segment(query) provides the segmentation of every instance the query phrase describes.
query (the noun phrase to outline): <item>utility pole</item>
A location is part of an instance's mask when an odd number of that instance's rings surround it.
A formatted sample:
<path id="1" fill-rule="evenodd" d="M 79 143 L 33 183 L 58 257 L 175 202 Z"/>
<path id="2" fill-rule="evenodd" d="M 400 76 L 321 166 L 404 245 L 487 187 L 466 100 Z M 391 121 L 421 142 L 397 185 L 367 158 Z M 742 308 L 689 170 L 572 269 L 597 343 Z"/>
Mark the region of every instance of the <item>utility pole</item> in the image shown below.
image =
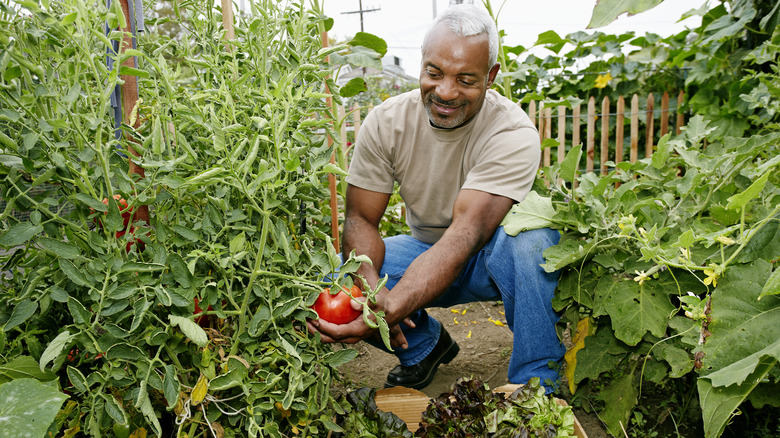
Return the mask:
<path id="1" fill-rule="evenodd" d="M 382 8 L 363 9 L 362 2 L 362 0 L 359 0 L 359 10 L 356 11 L 342 12 L 342 14 L 354 14 L 359 13 L 360 15 L 360 20 L 361 32 L 364 32 L 364 13 L 373 12 L 380 10 Z"/>
<path id="2" fill-rule="evenodd" d="M 342 12 L 342 14 L 351 14 L 360 13 L 360 28 L 361 32 L 364 32 L 364 13 L 373 12 L 380 10 L 381 8 L 363 9 L 362 0 L 359 0 L 359 10 L 355 11 Z M 362 67 L 362 71 L 364 77 L 366 74 L 366 67 Z"/>

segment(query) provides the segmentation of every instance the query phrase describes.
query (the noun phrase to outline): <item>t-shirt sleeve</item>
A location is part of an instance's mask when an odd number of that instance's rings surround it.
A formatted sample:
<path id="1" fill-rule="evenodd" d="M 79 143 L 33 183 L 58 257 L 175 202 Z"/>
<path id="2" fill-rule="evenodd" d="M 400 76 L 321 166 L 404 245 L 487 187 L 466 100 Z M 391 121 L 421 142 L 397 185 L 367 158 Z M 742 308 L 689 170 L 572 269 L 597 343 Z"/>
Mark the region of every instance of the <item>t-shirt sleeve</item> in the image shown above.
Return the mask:
<path id="1" fill-rule="evenodd" d="M 369 113 L 362 125 L 357 138 L 346 181 L 350 184 L 368 190 L 384 193 L 393 193 L 394 174 L 391 162 L 391 148 L 388 139 L 382 141 L 377 117 L 378 111 L 375 109 Z"/>
<path id="2" fill-rule="evenodd" d="M 490 137 L 479 153 L 477 163 L 470 171 L 462 188 L 478 190 L 507 197 L 517 202 L 521 202 L 530 190 L 533 184 L 539 164 L 541 152 L 538 133 L 534 128 L 524 127 L 514 130 L 505 130 Z"/>

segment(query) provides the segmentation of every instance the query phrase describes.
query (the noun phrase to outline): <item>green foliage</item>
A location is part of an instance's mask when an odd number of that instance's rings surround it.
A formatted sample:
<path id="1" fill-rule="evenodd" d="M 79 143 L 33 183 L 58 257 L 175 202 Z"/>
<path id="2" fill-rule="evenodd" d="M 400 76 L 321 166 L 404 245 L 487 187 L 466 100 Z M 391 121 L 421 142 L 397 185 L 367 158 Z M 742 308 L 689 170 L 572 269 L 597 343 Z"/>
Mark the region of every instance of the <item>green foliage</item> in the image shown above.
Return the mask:
<path id="1" fill-rule="evenodd" d="M 598 396 L 604 403 L 603 418 L 612 434 L 620 435 L 621 425 L 627 425 L 638 402 L 637 386 L 645 379 L 656 383 L 694 373 L 698 376 L 698 388 L 706 436 L 719 436 L 738 406 L 749 398 L 751 392 L 765 385 L 775 385 L 779 374 L 776 325 L 780 303 L 778 296 L 761 294 L 772 273 L 772 266 L 780 256 L 780 183 L 777 158 L 780 136 L 776 133 L 745 138 L 728 137 L 703 147 L 703 139 L 712 129 L 699 115 L 690 122 L 681 136 L 663 141 L 657 154 L 634 164 L 622 163 L 608 175 L 582 174 L 574 190 L 567 182 L 550 184 L 555 213 L 551 223 L 566 231 L 560 243 L 545 252 L 547 270 L 563 270 L 554 306 L 564 313 L 563 323 L 574 324 L 587 315 L 596 321 L 596 334 L 586 337 L 584 347 L 577 354 L 574 382 L 584 385 L 610 377 Z M 564 165 L 559 164 L 543 170 L 549 181 L 559 181 Z"/>
<path id="2" fill-rule="evenodd" d="M 323 214 L 326 174 L 342 170 L 328 162 L 332 152 L 322 133 L 332 133 L 325 83 L 339 100 L 319 38 L 327 19 L 298 3 L 258 2 L 236 20 L 236 40 L 225 41 L 218 11 L 201 3 L 176 2 L 164 20 L 149 19 L 136 49 L 114 56 L 109 48 L 122 37 L 118 31 L 103 33 L 104 22 L 114 26 L 125 19 L 117 9 L 76 0 L 64 2 L 22 2 L 19 16 L 2 22 L 0 60 L 1 197 L 6 202 L 0 233 L 4 279 L 0 288 L 0 378 L 14 384 L 24 377 L 56 381 L 77 403 L 73 412 L 51 427 L 77 427 L 89 436 L 106 435 L 116 423 L 159 435 L 186 432 L 188 436 L 211 436 L 211 426 L 234 430 L 236 435 L 278 437 L 299 434 L 325 436 L 334 406 L 329 389 L 336 368 L 355 356 L 353 349 L 334 352 L 306 330 L 306 319 L 317 316 L 310 308 L 323 284 L 322 276 L 339 266 L 327 235 L 330 219 Z M 116 137 L 110 95 L 125 80 L 119 73 L 137 78 L 141 99 Z M 149 209 L 149 222 L 137 217 L 125 224 L 114 196 L 121 195 L 133 210 Z M 128 156 L 146 172 L 144 177 L 129 173 Z M 159 33 L 157 25 L 176 23 L 179 33 Z M 116 66 L 135 59 L 135 67 L 106 68 L 106 53 Z"/>

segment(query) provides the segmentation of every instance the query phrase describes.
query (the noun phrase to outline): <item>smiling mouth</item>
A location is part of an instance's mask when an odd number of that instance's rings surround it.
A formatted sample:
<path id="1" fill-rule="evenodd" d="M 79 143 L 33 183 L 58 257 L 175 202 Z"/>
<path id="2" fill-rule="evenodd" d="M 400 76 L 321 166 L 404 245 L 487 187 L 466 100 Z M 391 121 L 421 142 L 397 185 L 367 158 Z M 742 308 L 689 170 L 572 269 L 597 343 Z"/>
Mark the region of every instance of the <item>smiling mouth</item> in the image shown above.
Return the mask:
<path id="1" fill-rule="evenodd" d="M 459 104 L 454 106 L 443 104 L 434 100 L 431 100 L 431 105 L 435 108 L 436 112 L 442 115 L 451 115 L 456 113 L 461 107 Z"/>

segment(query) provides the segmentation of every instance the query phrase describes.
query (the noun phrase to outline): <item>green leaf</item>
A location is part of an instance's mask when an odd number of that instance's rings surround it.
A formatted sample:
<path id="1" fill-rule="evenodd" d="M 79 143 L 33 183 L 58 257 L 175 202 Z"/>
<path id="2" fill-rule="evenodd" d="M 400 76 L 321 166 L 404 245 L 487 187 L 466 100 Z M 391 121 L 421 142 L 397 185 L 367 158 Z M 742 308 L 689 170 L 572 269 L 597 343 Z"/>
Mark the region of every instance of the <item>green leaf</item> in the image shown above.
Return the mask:
<path id="1" fill-rule="evenodd" d="M 654 347 L 653 351 L 655 356 L 667 362 L 670 368 L 669 377 L 674 378 L 680 378 L 684 376 L 693 369 L 694 363 L 687 350 L 678 346 L 667 340 Z"/>
<path id="2" fill-rule="evenodd" d="M 182 237 L 190 241 L 195 242 L 200 241 L 201 237 L 200 233 L 192 229 L 179 225 L 172 225 L 171 228 L 178 234 Z"/>
<path id="3" fill-rule="evenodd" d="M 552 218 L 555 214 L 551 198 L 542 197 L 534 191 L 530 191 L 523 201 L 513 206 L 504 218 L 500 224 L 508 235 L 515 236 L 521 232 L 553 226 Z"/>
<path id="4" fill-rule="evenodd" d="M 67 259 L 62 259 L 58 262 L 63 273 L 74 283 L 80 286 L 89 286 L 90 284 L 82 271 L 75 266 L 72 262 Z"/>
<path id="5" fill-rule="evenodd" d="M 123 65 L 119 68 L 119 75 L 134 76 L 144 78 L 149 78 L 150 76 L 148 72 L 143 70 Z"/>
<path id="6" fill-rule="evenodd" d="M 57 376 L 50 371 L 42 371 L 37 361 L 33 358 L 29 356 L 17 356 L 11 361 L 0 366 L 0 384 L 13 380 L 23 378 L 31 378 L 42 381 L 47 381 L 54 380 Z"/>
<path id="7" fill-rule="evenodd" d="M 38 309 L 38 303 L 27 299 L 25 299 L 16 305 L 9 319 L 3 327 L 3 331 L 8 332 L 14 328 L 28 320 Z"/>
<path id="8" fill-rule="evenodd" d="M 124 263 L 121 267 L 119 271 L 120 273 L 129 272 L 155 272 L 165 270 L 166 266 L 162 264 L 152 263 L 142 263 L 129 261 Z"/>
<path id="9" fill-rule="evenodd" d="M 595 245 L 595 241 L 585 241 L 569 238 L 565 234 L 560 240 L 559 244 L 545 249 L 543 253 L 546 263 L 542 265 L 546 272 L 554 272 L 568 265 L 574 264 L 586 257 L 592 255 L 591 251 Z"/>
<path id="10" fill-rule="evenodd" d="M 44 384 L 35 379 L 27 378 L 21 378 L 0 385 L 0 437 L 4 438 L 21 437 L 41 437 L 45 436 L 49 426 L 54 420 L 62 404 L 69 397 L 53 387 Z"/>
<path id="11" fill-rule="evenodd" d="M 80 249 L 74 244 L 46 237 L 41 237 L 38 242 L 44 250 L 50 252 L 58 257 L 68 259 L 74 259 L 79 257 L 81 253 Z"/>
<path id="12" fill-rule="evenodd" d="M 176 253 L 172 253 L 168 255 L 168 263 L 170 264 L 171 270 L 175 280 L 184 288 L 191 288 L 193 284 L 193 277 L 186 264 L 180 255 Z"/>
<path id="13" fill-rule="evenodd" d="M 592 16 L 587 28 L 592 29 L 606 26 L 616 20 L 618 16 L 627 12 L 629 16 L 637 14 L 653 8 L 664 0 L 598 0 L 594 8 Z"/>
<path id="14" fill-rule="evenodd" d="M 770 365 L 780 360 L 780 338 L 773 343 L 761 350 L 735 362 L 710 374 L 705 377 L 711 381 L 713 387 L 728 386 L 735 384 L 742 385 L 750 375 L 754 373 L 762 364 L 766 363 Z"/>
<path id="15" fill-rule="evenodd" d="M 208 337 L 205 331 L 191 319 L 174 315 L 169 315 L 168 317 L 173 327 L 174 326 L 178 326 L 187 338 L 188 338 L 199 347 L 205 347 L 208 343 Z"/>
<path id="16" fill-rule="evenodd" d="M 367 91 L 367 85 L 365 80 L 361 77 L 357 77 L 350 80 L 340 88 L 339 93 L 344 98 L 352 97 L 362 92 Z"/>
<path id="17" fill-rule="evenodd" d="M 599 393 L 598 398 L 605 402 L 605 407 L 604 411 L 600 413 L 600 417 L 607 427 L 613 436 L 621 436 L 622 432 L 628 423 L 632 411 L 637 404 L 638 392 L 637 386 L 634 382 L 633 374 L 623 374 L 614 379 L 609 386 L 604 389 Z"/>
<path id="18" fill-rule="evenodd" d="M 769 373 L 775 365 L 775 361 L 769 362 L 760 362 L 754 373 L 746 378 L 746 383 L 742 385 L 737 385 L 714 387 L 709 379 L 701 378 L 697 379 L 697 385 L 702 412 L 705 438 L 716 438 L 720 437 L 738 408 L 745 400 L 761 379 Z"/>
<path id="19" fill-rule="evenodd" d="M 86 378 L 81 371 L 74 367 L 69 365 L 66 371 L 68 378 L 77 391 L 83 394 L 87 394 L 89 385 Z"/>
<path id="20" fill-rule="evenodd" d="M 163 382 L 163 390 L 164 396 L 169 406 L 175 406 L 178 400 L 180 389 L 180 383 L 178 380 L 176 366 L 169 364 L 165 366 L 165 374 Z"/>
<path id="21" fill-rule="evenodd" d="M 24 244 L 26 242 L 33 237 L 43 232 L 43 227 L 40 225 L 34 225 L 29 222 L 21 222 L 14 225 L 0 236 L 0 246 L 10 247 Z"/>
<path id="22" fill-rule="evenodd" d="M 668 165 L 667 161 L 670 155 L 673 148 L 673 143 L 669 143 L 669 139 L 672 133 L 668 133 L 659 139 L 657 147 L 657 151 L 653 153 L 651 160 L 652 160 L 652 166 L 657 169 L 662 169 Z"/>
<path id="23" fill-rule="evenodd" d="M 106 355 L 109 359 L 113 360 L 117 359 L 129 361 L 138 361 L 146 357 L 145 353 L 137 346 L 125 343 L 118 343 L 113 345 L 106 351 Z"/>
<path id="24" fill-rule="evenodd" d="M 560 173 L 561 178 L 568 182 L 572 182 L 576 176 L 582 153 L 582 145 L 575 145 L 566 155 L 563 161 L 561 162 Z"/>
<path id="25" fill-rule="evenodd" d="M 576 353 L 577 365 L 575 371 L 575 381 L 579 382 L 587 378 L 596 379 L 603 373 L 614 370 L 616 366 L 620 363 L 629 352 L 628 348 L 614 337 L 613 332 L 605 328 L 596 331 L 594 335 L 585 337 L 585 347 Z"/>
<path id="26" fill-rule="evenodd" d="M 99 200 L 95 199 L 88 195 L 83 193 L 76 193 L 75 198 L 85 204 L 90 208 L 95 211 L 104 213 L 108 211 L 108 206 Z"/>
<path id="27" fill-rule="evenodd" d="M 761 293 L 757 299 L 760 300 L 765 296 L 776 295 L 780 294 L 780 268 L 775 269 L 770 277 L 764 285 L 762 289 Z"/>
<path id="28" fill-rule="evenodd" d="M 638 282 L 621 278 L 615 280 L 610 276 L 603 276 L 596 288 L 596 303 L 601 302 L 606 312 L 610 317 L 613 329 L 616 337 L 629 345 L 637 345 L 648 331 L 658 337 L 662 337 L 666 329 L 668 320 L 675 308 L 668 296 L 667 291 L 674 290 L 674 283 L 651 279 L 640 285 Z"/>
<path id="29" fill-rule="evenodd" d="M 92 313 L 78 300 L 72 296 L 69 296 L 67 304 L 70 313 L 72 318 L 75 324 L 80 325 L 88 325 L 91 323 Z"/>
<path id="30" fill-rule="evenodd" d="M 323 356 L 323 361 L 327 363 L 334 368 L 338 368 L 356 358 L 358 354 L 357 350 L 349 348 L 345 348 L 340 350 L 331 352 Z"/>
<path id="31" fill-rule="evenodd" d="M 746 265 L 736 265 L 728 268 L 711 297 L 711 308 L 709 329 L 712 334 L 708 339 L 703 349 L 705 356 L 703 360 L 704 369 L 716 372 L 772 346 L 780 337 L 780 297 L 772 295 L 757 299 L 771 274 L 771 264 L 760 259 Z"/>
<path id="32" fill-rule="evenodd" d="M 768 181 L 768 178 L 771 172 L 768 169 L 762 176 L 755 181 L 746 189 L 742 192 L 732 196 L 728 200 L 727 209 L 738 210 L 744 208 L 747 203 L 758 197 Z"/>
<path id="33" fill-rule="evenodd" d="M 40 360 L 40 370 L 43 371 L 47 364 L 58 357 L 76 335 L 71 335 L 69 331 L 65 330 L 53 339 L 46 348 L 42 354 Z"/>
<path id="34" fill-rule="evenodd" d="M 348 44 L 352 46 L 362 46 L 373 50 L 383 56 L 387 53 L 387 43 L 381 38 L 373 34 L 362 32 L 357 32 L 353 38 Z"/>

